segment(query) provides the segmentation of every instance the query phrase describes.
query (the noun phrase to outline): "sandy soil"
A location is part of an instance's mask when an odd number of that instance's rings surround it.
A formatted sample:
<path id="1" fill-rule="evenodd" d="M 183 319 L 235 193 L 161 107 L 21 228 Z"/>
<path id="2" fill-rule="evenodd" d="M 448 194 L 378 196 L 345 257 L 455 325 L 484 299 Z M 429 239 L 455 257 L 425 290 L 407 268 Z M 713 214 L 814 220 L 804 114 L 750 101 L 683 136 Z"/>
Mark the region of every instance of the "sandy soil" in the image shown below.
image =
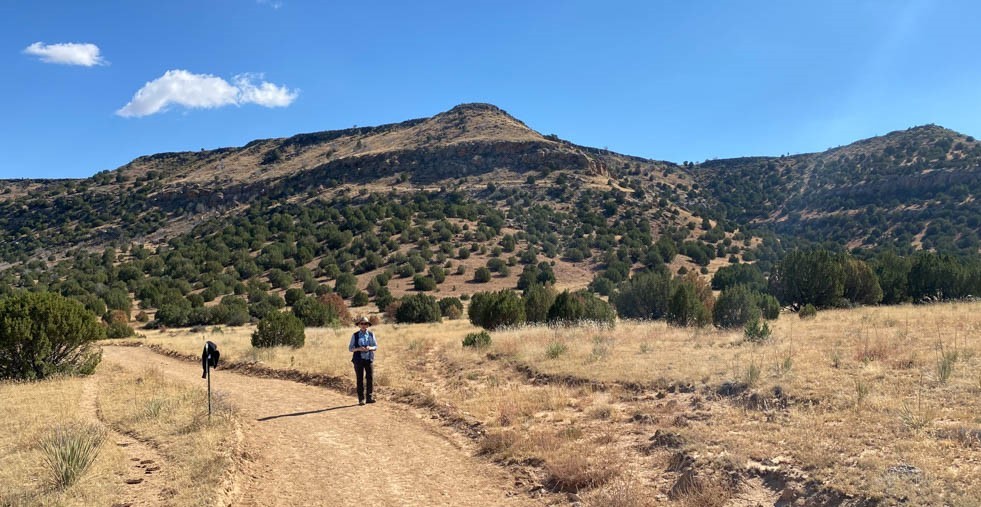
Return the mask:
<path id="1" fill-rule="evenodd" d="M 212 389 L 223 394 L 237 409 L 244 422 L 244 443 L 248 459 L 243 461 L 230 504 L 251 506 L 290 505 L 370 506 L 375 505 L 425 506 L 440 505 L 537 505 L 533 500 L 514 491 L 513 480 L 502 468 L 473 457 L 469 449 L 425 416 L 381 400 L 374 405 L 358 406 L 355 399 L 327 389 L 281 380 L 255 378 L 218 370 L 213 373 Z M 137 371 L 151 366 L 176 379 L 204 386 L 199 366 L 169 358 L 141 348 L 125 347 L 104 347 L 103 361 Z"/>

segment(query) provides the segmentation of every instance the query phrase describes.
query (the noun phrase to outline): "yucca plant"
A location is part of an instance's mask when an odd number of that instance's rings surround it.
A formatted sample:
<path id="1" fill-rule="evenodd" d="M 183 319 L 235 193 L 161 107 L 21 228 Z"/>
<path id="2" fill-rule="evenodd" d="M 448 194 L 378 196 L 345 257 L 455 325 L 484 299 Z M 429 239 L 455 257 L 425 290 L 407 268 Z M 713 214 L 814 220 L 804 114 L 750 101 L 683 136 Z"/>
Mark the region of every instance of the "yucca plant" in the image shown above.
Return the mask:
<path id="1" fill-rule="evenodd" d="M 106 438 L 106 432 L 102 427 L 95 424 L 72 424 L 54 428 L 41 442 L 41 449 L 46 463 L 52 474 L 55 486 L 61 489 L 66 489 L 79 480 L 97 457 L 102 444 Z"/>

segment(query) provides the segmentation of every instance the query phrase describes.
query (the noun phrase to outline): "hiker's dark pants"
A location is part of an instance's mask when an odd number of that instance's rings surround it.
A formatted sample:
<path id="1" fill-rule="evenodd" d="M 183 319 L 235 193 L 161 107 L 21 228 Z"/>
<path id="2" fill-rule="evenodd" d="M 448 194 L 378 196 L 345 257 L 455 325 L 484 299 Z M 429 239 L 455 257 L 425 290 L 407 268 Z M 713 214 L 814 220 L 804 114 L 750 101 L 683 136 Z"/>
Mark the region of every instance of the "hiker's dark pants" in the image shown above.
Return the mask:
<path id="1" fill-rule="evenodd" d="M 358 358 L 353 361 L 356 375 L 356 381 L 358 400 L 365 400 L 365 394 L 367 394 L 367 399 L 372 399 L 373 389 L 373 365 L 371 361 Z M 367 387 L 367 391 L 365 393 L 365 387 Z"/>

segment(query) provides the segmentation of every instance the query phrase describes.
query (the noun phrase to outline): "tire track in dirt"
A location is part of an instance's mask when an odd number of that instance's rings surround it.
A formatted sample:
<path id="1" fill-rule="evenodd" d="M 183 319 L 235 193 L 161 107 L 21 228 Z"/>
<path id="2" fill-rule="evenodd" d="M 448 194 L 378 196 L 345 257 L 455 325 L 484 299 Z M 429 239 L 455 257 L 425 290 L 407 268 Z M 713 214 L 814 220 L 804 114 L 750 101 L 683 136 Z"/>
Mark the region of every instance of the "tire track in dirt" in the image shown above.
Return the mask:
<path id="1" fill-rule="evenodd" d="M 493 465 L 471 457 L 440 432 L 440 428 L 420 418 L 410 409 L 381 402 L 360 407 L 349 397 L 331 390 L 284 380 L 251 377 L 219 370 L 213 375 L 212 388 L 221 392 L 237 407 L 244 421 L 242 431 L 252 459 L 242 464 L 241 493 L 229 503 L 248 506 L 271 505 L 402 505 L 406 506 L 455 505 L 538 505 L 534 501 L 512 491 L 508 473 Z M 167 376 L 189 383 L 200 382 L 200 367 L 140 348 L 128 347 L 103 347 L 103 361 L 125 368 L 156 367 Z"/>

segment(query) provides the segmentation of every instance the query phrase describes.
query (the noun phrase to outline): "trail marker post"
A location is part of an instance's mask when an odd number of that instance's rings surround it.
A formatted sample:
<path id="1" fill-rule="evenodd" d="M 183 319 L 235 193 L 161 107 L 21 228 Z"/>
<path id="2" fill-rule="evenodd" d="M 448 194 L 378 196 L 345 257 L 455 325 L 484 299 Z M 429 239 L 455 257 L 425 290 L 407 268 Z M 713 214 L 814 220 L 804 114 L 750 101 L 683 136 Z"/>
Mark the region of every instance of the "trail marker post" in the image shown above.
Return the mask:
<path id="1" fill-rule="evenodd" d="M 207 341 L 202 352 L 202 363 L 203 371 L 202 378 L 207 378 L 208 402 L 208 410 L 209 420 L 210 420 L 212 413 L 211 375 L 210 374 L 211 368 L 216 367 L 218 363 L 220 355 L 216 344 L 210 341 Z"/>

